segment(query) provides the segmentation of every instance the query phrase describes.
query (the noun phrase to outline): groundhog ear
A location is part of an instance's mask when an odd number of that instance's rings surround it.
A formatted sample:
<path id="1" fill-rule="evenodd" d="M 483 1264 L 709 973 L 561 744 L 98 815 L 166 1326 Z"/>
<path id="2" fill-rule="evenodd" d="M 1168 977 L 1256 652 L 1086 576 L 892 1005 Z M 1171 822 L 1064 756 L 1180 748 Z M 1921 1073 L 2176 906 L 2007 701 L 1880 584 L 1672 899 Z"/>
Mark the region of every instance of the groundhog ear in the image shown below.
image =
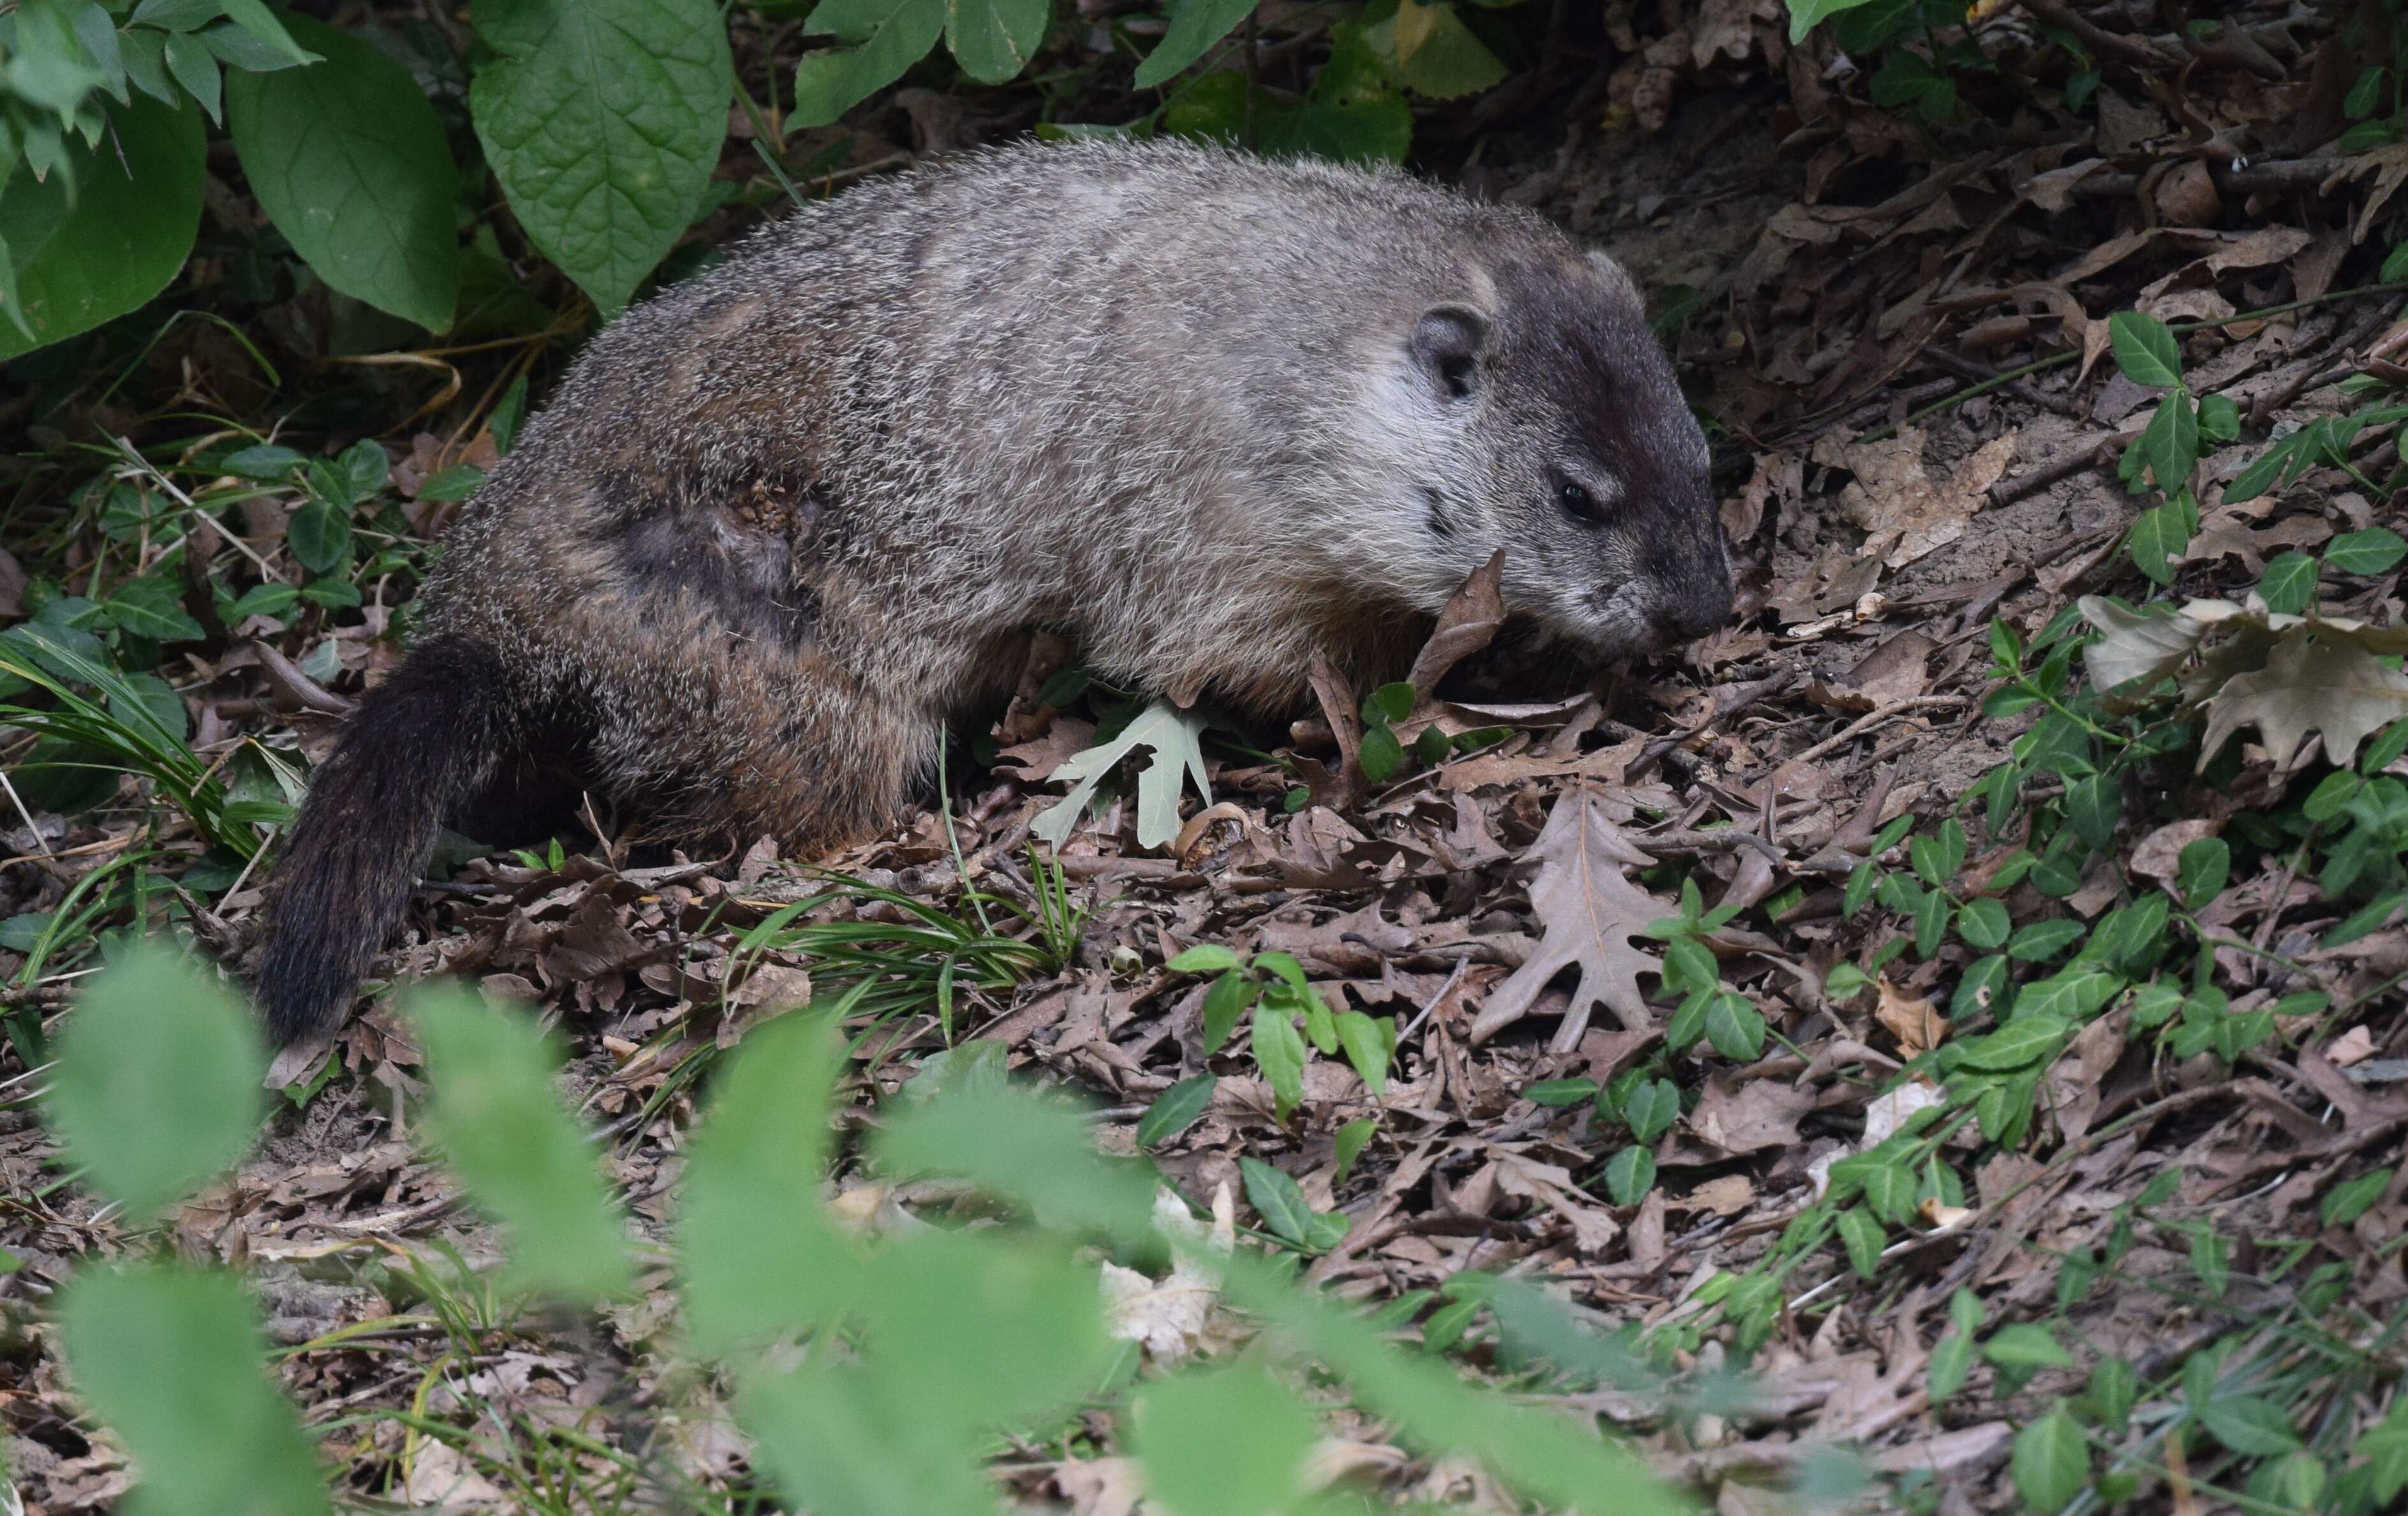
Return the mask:
<path id="1" fill-rule="evenodd" d="M 1409 343 L 1414 359 L 1442 393 L 1455 399 L 1469 397 L 1478 383 L 1481 360 L 1488 345 L 1492 324 L 1485 314 L 1469 306 L 1450 304 L 1431 308 L 1419 318 Z"/>

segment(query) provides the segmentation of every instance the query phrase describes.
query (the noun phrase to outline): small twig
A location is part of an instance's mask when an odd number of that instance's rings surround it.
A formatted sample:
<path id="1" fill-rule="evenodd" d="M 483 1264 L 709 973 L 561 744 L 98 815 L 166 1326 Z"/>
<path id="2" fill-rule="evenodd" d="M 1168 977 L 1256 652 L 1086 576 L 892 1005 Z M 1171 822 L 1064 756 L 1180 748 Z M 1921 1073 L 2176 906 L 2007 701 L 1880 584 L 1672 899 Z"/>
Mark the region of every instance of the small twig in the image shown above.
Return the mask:
<path id="1" fill-rule="evenodd" d="M 1995 483 L 1987 491 L 1992 505 L 2004 506 L 2022 500 L 2090 468 L 2112 468 L 2118 462 L 2122 450 L 2142 436 L 2145 427 L 2107 433 L 2068 450 L 2060 456 L 2008 481 Z"/>

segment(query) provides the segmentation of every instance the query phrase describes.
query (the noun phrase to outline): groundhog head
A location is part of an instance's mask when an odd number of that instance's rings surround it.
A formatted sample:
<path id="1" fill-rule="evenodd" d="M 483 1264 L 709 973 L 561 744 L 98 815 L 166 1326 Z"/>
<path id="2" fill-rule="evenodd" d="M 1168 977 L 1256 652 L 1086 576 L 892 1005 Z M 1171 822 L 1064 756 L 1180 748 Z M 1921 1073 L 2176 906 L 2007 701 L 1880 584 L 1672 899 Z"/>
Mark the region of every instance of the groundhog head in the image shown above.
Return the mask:
<path id="1" fill-rule="evenodd" d="M 1513 263 L 1477 277 L 1470 296 L 1429 306 L 1414 322 L 1398 356 L 1421 462 L 1422 527 L 1440 575 L 1458 580 L 1502 547 L 1506 606 L 1600 659 L 1658 652 L 1707 634 L 1727 622 L 1733 598 L 1729 566 L 1709 477 L 1709 450 L 1630 280 L 1602 253 Z"/>

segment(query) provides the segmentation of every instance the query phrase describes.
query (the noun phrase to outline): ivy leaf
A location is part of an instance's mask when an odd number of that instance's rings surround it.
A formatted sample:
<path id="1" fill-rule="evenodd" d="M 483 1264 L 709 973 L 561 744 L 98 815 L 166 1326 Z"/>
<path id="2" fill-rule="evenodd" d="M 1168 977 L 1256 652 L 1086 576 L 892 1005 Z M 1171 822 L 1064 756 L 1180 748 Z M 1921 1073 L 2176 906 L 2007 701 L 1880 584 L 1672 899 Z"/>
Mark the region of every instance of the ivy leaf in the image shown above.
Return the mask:
<path id="1" fill-rule="evenodd" d="M 2217 394 L 2204 397 L 2199 403 L 2199 424 L 2201 436 L 2216 442 L 2229 442 L 2239 439 L 2240 420 L 2237 405 L 2229 396 Z"/>
<path id="2" fill-rule="evenodd" d="M 1679 1088 L 1670 1079 L 1656 1079 L 1638 1084 L 1623 1101 L 1622 1115 L 1635 1140 L 1641 1144 L 1653 1144 L 1670 1129 L 1682 1112 Z"/>
<path id="3" fill-rule="evenodd" d="M 2229 874 L 2229 845 L 2220 837 L 2199 838 L 2185 845 L 2177 860 L 2176 882 L 2186 905 L 2195 909 L 2204 904 L 2223 889 Z"/>
<path id="4" fill-rule="evenodd" d="M 1988 1073 L 2012 1073 L 2029 1067 L 2054 1053 L 2071 1029 L 2067 1021 L 2052 1015 L 2026 1013 L 2019 1015 L 1998 1031 L 1962 1045 L 1958 1059 L 1962 1067 Z"/>
<path id="5" fill-rule="evenodd" d="M 2344 534 L 2328 542 L 2323 560 L 2337 571 L 2365 578 L 2386 572 L 2408 555 L 2408 541 L 2388 528 L 2377 527 Z"/>
<path id="6" fill-rule="evenodd" d="M 1638 1204 L 1653 1188 L 1656 1174 L 1656 1164 L 1653 1152 L 1644 1146 L 1634 1144 L 1619 1150 L 1607 1164 L 1604 1177 L 1609 1196 L 1618 1207 Z"/>
<path id="7" fill-rule="evenodd" d="M 477 67 L 470 92 L 471 117 L 485 153 L 528 238 L 582 288 L 605 315 L 615 314 L 690 224 L 715 166 L 727 126 L 732 74 L 725 22 L 709 0 L 481 0 L 472 13 L 478 36 L 494 53 Z"/>
<path id="8" fill-rule="evenodd" d="M 1383 1094 L 1397 1046 L 1397 1031 L 1394 1017 L 1372 1018 L 1362 1012 L 1350 1009 L 1336 1016 L 1335 1033 L 1350 1062 L 1373 1096 Z"/>
<path id="9" fill-rule="evenodd" d="M 449 327 L 458 290 L 457 177 L 440 123 L 426 95 L 406 69 L 366 43 L 306 16 L 294 16 L 290 24 L 325 61 L 312 66 L 263 73 L 236 71 L 226 83 L 228 126 L 251 188 L 274 224 L 328 286 L 436 332 Z"/>
<path id="10" fill-rule="evenodd" d="M 153 576 L 128 580 L 102 606 L 102 612 L 113 625 L 129 633 L 162 642 L 198 641 L 206 636 L 203 627 L 182 609 L 179 585 L 163 577 Z"/>
<path id="11" fill-rule="evenodd" d="M 2170 503 L 2146 510 L 2135 520 L 2128 536 L 2128 547 L 2134 565 L 2147 577 L 2158 585 L 2171 584 L 2173 578 L 2172 557 L 2186 548 L 2192 535 L 2188 513 L 2178 505 Z"/>
<path id="12" fill-rule="evenodd" d="M 2109 321 L 2111 347 L 2118 368 L 2133 383 L 2152 388 L 2172 389 L 2181 383 L 2181 362 L 2178 344 L 2172 331 L 2159 320 L 2137 310 L 2115 312 Z"/>
<path id="13" fill-rule="evenodd" d="M 1253 1024 L 1252 1048 L 1257 1064 L 1275 1095 L 1275 1115 L 1282 1122 L 1303 1097 L 1302 1071 L 1307 1058 L 1305 1045 L 1287 1010 L 1267 999 L 1256 1005 Z"/>
<path id="14" fill-rule="evenodd" d="M 2258 592 L 2271 611 L 2295 615 L 2304 611 L 2314 598 L 2318 575 L 2318 562 L 2311 556 L 2295 550 L 2284 553 L 2270 560 L 2258 585 Z"/>
<path id="15" fill-rule="evenodd" d="M 2270 1457 L 2296 1451 L 2301 1446 L 2291 1421 L 2279 1407 L 2260 1396 L 2244 1394 L 2217 1397 L 2196 1408 L 2200 1422 L 2232 1451 L 2252 1457 Z"/>
<path id="16" fill-rule="evenodd" d="M 1203 719 L 1158 700 L 1111 740 L 1082 752 L 1057 766 L 1050 777 L 1072 782 L 1073 787 L 1062 801 L 1040 814 L 1031 825 L 1032 834 L 1058 848 L 1083 814 L 1102 778 L 1141 747 L 1154 754 L 1150 766 L 1138 776 L 1137 835 L 1141 845 L 1155 849 L 1168 845 L 1178 834 L 1182 773 L 1191 779 L 1208 805 L 1211 798 L 1200 746 Z"/>

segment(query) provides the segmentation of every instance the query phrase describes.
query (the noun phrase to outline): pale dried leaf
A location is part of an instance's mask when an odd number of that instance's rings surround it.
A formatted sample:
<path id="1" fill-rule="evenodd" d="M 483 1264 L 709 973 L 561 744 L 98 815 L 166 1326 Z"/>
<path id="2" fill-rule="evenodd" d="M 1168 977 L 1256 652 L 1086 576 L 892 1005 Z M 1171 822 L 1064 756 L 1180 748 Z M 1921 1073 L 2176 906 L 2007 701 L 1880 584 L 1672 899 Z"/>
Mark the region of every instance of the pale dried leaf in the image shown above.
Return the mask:
<path id="1" fill-rule="evenodd" d="M 1415 658 L 1408 676 L 1418 700 L 1426 700 L 1446 672 L 1464 658 L 1485 648 L 1506 617 L 1501 594 L 1501 571 L 1505 555 L 1501 547 L 1454 593 L 1441 612 L 1430 636 Z"/>
<path id="2" fill-rule="evenodd" d="M 2202 766 L 2244 724 L 2258 727 L 2271 759 L 2279 769 L 2288 764 L 2311 731 L 2322 733 L 2326 757 L 2338 764 L 2348 764 L 2364 738 L 2408 715 L 2408 676 L 2390 669 L 2353 642 L 2310 636 L 2304 628 L 2293 628 L 2275 644 L 2262 671 L 2235 674 L 2208 703 L 2209 722 L 2200 745 Z"/>
<path id="3" fill-rule="evenodd" d="M 1560 797 L 1528 856 L 1541 865 L 1528 890 L 1533 910 L 1545 933 L 1523 966 L 1490 993 L 1469 1034 L 1476 1044 L 1524 1017 L 1555 975 L 1570 966 L 1579 968 L 1579 981 L 1555 1042 L 1562 1052 L 1576 1047 L 1595 1006 L 1602 1003 L 1627 1030 L 1643 1027 L 1653 1020 L 1637 978 L 1660 972 L 1660 960 L 1633 945 L 1650 923 L 1678 914 L 1674 906 L 1631 885 L 1627 871 L 1654 863 L 1609 818 L 1598 797 L 1584 787 Z"/>

